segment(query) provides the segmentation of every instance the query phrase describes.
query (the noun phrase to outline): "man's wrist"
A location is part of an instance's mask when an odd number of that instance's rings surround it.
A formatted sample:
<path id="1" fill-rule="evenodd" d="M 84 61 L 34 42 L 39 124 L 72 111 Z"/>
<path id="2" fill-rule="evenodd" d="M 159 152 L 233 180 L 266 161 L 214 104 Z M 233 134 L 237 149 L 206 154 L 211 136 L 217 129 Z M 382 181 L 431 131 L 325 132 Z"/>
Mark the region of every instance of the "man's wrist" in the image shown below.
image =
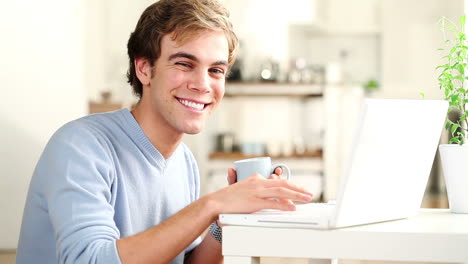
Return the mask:
<path id="1" fill-rule="evenodd" d="M 204 204 L 205 212 L 210 215 L 211 221 L 215 221 L 219 218 L 219 214 L 223 213 L 222 212 L 220 203 L 216 200 L 216 193 L 211 193 L 206 195 L 199 199 Z"/>

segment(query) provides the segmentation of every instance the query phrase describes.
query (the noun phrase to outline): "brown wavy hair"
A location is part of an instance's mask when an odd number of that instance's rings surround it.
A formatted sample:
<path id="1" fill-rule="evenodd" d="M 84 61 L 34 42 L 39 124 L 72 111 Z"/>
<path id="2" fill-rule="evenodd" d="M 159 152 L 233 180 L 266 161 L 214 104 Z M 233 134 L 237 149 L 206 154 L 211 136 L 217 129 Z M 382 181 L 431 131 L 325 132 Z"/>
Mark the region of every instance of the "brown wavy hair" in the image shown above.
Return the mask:
<path id="1" fill-rule="evenodd" d="M 129 60 L 129 69 L 127 73 L 128 82 L 133 88 L 133 92 L 141 99 L 143 91 L 142 84 L 136 76 L 135 66 L 134 62 L 136 58 L 146 58 L 153 67 L 155 62 L 160 57 L 161 51 L 160 43 L 163 36 L 173 33 L 173 40 L 181 43 L 194 37 L 204 30 L 220 30 L 224 31 L 228 41 L 229 53 L 228 63 L 230 67 L 234 62 L 236 57 L 238 46 L 238 41 L 229 18 L 229 13 L 223 5 L 215 0 L 161 0 L 146 8 L 142 14 L 136 26 L 135 30 L 131 34 L 127 45 Z"/>

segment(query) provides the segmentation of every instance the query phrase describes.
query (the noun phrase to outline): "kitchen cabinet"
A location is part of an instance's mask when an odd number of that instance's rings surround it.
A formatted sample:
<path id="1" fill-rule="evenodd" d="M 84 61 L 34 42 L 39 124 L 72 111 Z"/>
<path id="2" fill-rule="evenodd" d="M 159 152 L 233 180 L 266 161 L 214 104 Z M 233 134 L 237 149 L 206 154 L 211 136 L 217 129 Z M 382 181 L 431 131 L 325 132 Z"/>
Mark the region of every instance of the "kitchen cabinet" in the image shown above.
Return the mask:
<path id="1" fill-rule="evenodd" d="M 337 34 L 374 34 L 380 32 L 380 0 L 355 0 L 351 1 L 335 0 L 318 0 L 327 2 L 325 7 L 326 13 L 323 24 L 326 26 L 326 31 Z"/>
<path id="2" fill-rule="evenodd" d="M 88 102 L 88 106 L 89 112 L 90 114 L 106 112 L 114 111 L 123 108 L 123 104 L 119 102 L 115 102 L 114 100 L 111 100 L 112 94 L 111 92 L 101 92 L 101 97 L 99 101 L 94 101 L 92 100 Z"/>
<path id="3" fill-rule="evenodd" d="M 226 186 L 227 168 L 233 167 L 233 162 L 236 160 L 261 156 L 271 156 L 273 163 L 286 163 L 292 170 L 292 182 L 306 187 L 316 194 L 316 200 L 320 199 L 323 188 L 323 165 L 321 139 L 323 128 L 323 85 L 307 84 L 245 82 L 227 82 L 224 100 L 209 121 L 200 141 L 206 143 L 204 147 L 199 147 L 196 154 L 203 180 L 202 193 L 208 193 Z M 235 135 L 235 147 L 233 152 L 221 152 L 216 145 L 216 136 L 221 133 L 230 133 Z M 263 145 L 262 150 L 258 153 L 247 153 L 245 146 L 250 144 Z M 274 152 L 273 147 L 277 148 Z"/>
<path id="4" fill-rule="evenodd" d="M 226 84 L 226 89 L 225 96 L 229 97 L 250 96 L 254 96 L 293 97 L 301 97 L 306 98 L 315 97 L 319 97 L 323 96 L 323 85 L 315 84 L 295 84 L 285 83 L 263 82 L 231 82 Z"/>
<path id="5" fill-rule="evenodd" d="M 377 35 L 381 33 L 381 27 L 382 5 L 381 0 L 355 0 L 351 1 L 339 0 L 315 0 L 315 5 L 317 12 L 321 15 L 315 15 L 314 21 L 291 21 L 291 25 L 297 28 L 301 28 L 302 31 L 315 36 L 356 36 Z"/>
<path id="6" fill-rule="evenodd" d="M 101 103 L 90 101 L 88 104 L 90 114 L 106 112 L 118 110 L 124 107 L 123 106 L 123 105 L 119 103 Z"/>
<path id="7" fill-rule="evenodd" d="M 290 167 L 292 173 L 291 180 L 293 183 L 306 188 L 314 195 L 313 199 L 319 202 L 322 198 L 322 194 L 324 189 L 323 165 L 323 161 L 321 157 L 300 158 L 292 157 L 286 157 L 282 158 L 272 157 L 272 164 L 285 163 Z M 227 185 L 227 168 L 233 167 L 233 162 L 239 159 L 227 158 L 211 158 L 207 160 L 208 165 L 205 169 L 206 173 L 204 176 L 203 193 L 210 193 L 220 189 Z"/>

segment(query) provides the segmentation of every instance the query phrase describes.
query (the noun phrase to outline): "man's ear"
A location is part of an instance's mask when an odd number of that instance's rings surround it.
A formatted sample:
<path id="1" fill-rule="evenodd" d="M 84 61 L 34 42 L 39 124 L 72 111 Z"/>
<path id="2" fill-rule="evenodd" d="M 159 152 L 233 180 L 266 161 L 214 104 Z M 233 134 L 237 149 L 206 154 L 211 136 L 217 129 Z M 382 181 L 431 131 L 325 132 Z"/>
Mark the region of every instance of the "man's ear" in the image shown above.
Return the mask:
<path id="1" fill-rule="evenodd" d="M 152 68 L 148 60 L 144 58 L 136 58 L 134 62 L 136 74 L 139 80 L 142 84 L 143 86 L 147 86 L 150 84 Z"/>

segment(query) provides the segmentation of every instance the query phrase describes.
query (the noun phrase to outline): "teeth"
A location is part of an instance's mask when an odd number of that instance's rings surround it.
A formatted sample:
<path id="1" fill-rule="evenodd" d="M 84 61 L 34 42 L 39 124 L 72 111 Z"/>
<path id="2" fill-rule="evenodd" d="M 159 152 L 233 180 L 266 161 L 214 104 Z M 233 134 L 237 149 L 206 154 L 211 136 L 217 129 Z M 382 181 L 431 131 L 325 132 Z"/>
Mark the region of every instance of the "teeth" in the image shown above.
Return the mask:
<path id="1" fill-rule="evenodd" d="M 193 102 L 186 100 L 179 100 L 181 103 L 187 106 L 197 110 L 202 110 L 204 108 L 204 104 L 201 104 Z"/>

